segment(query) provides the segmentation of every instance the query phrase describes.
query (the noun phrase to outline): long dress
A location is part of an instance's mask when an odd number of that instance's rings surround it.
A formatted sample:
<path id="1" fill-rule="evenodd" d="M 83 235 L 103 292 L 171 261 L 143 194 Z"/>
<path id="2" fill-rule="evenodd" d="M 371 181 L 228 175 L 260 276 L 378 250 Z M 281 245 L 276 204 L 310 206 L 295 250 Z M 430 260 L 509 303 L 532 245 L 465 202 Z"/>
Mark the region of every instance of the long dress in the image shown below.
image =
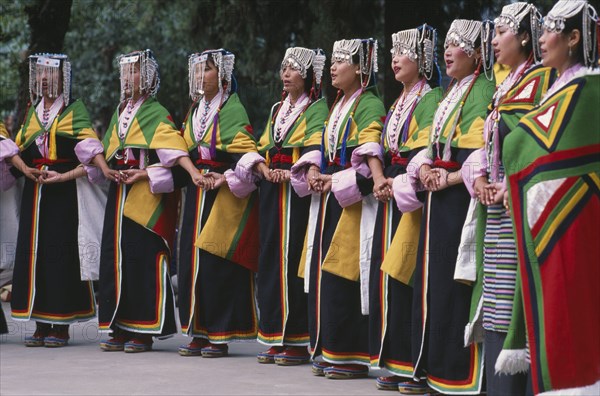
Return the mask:
<path id="1" fill-rule="evenodd" d="M 476 343 L 465 349 L 463 343 L 464 328 L 468 320 L 472 286 L 454 280 L 454 276 L 461 236 L 470 202 L 470 197 L 465 185 L 461 183 L 442 190 L 425 194 L 425 198 L 413 285 L 412 350 L 415 380 L 426 379 L 428 386 L 438 391 L 448 393 L 476 394 L 480 391 L 483 377 L 481 344 Z M 429 148 L 416 155 L 409 165 L 415 178 L 422 163 L 427 163 L 435 167 L 441 167 L 451 172 L 459 170 L 472 151 L 483 146 L 483 126 L 488 104 L 494 91 L 494 83 L 487 80 L 484 76 L 471 75 L 463 79 L 450 90 L 438 108 L 432 128 Z M 464 105 L 457 121 L 456 117 L 462 104 Z"/>
<path id="2" fill-rule="evenodd" d="M 257 296 L 260 315 L 258 335 L 258 341 L 267 345 L 291 345 L 304 346 L 309 344 L 307 296 L 304 292 L 304 283 L 302 278 L 298 276 L 298 271 L 306 234 L 311 198 L 298 196 L 289 182 L 273 183 L 263 179 L 259 186 L 260 207 L 259 212 L 260 255 L 257 283 Z M 266 158 L 269 168 L 290 170 L 299 157 L 312 150 L 319 150 L 320 134 L 328 113 L 327 103 L 323 98 L 309 104 L 307 96 L 307 104 L 295 118 L 287 131 L 279 131 L 283 134 L 281 141 L 276 141 L 276 117 L 272 111 L 267 125 L 259 141 L 258 152 Z M 273 108 L 278 108 L 279 102 Z"/>
<path id="3" fill-rule="evenodd" d="M 321 156 L 309 152 L 292 168 L 294 188 L 298 192 L 306 188 L 306 181 L 299 171 L 311 164 L 321 165 L 322 173 L 331 175 L 336 180 L 332 184 L 332 191 L 318 196 L 315 218 L 314 235 L 306 235 L 312 242 L 312 253 L 307 252 L 306 257 L 309 264 L 309 281 L 308 298 L 310 347 L 313 359 L 320 355 L 329 363 L 369 365 L 368 336 L 368 316 L 363 313 L 368 304 L 367 297 L 361 293 L 360 265 L 363 260 L 363 268 L 368 266 L 367 251 L 362 252 L 360 226 L 363 204 L 361 191 L 370 192 L 373 184 L 363 183 L 362 190 L 357 183 L 357 177 L 354 172 L 340 173 L 349 170 L 352 151 L 358 146 L 368 142 L 379 143 L 385 110 L 381 101 L 371 87 L 362 92 L 358 91 L 342 106 L 340 102 L 333 110 L 329 119 L 329 126 L 322 135 Z M 349 191 L 334 195 L 334 189 L 345 185 Z M 375 213 L 375 203 L 370 201 L 371 210 L 367 215 Z M 363 287 L 368 284 L 368 274 L 362 277 Z M 347 195 L 352 204 L 343 200 L 342 195 Z M 345 207 L 340 206 L 340 199 Z M 314 228 L 309 223 L 309 230 Z"/>
<path id="4" fill-rule="evenodd" d="M 477 210 L 481 218 L 477 220 L 476 241 L 477 250 L 476 255 L 477 276 L 471 304 L 471 317 L 466 329 L 466 338 L 469 342 L 473 340 L 475 334 L 481 334 L 481 328 L 485 329 L 485 342 L 486 376 L 488 391 L 507 393 L 525 393 L 525 376 L 509 376 L 495 374 L 496 362 L 510 323 L 515 293 L 517 269 L 517 259 L 511 220 L 502 203 L 484 206 L 479 202 Z M 480 167 L 473 166 L 462 175 L 467 188 L 474 198 L 473 183 L 474 178 L 485 175 L 490 183 L 501 183 L 504 176 L 504 165 L 500 160 L 502 143 L 507 134 L 514 129 L 523 115 L 537 105 L 549 87 L 553 77 L 552 68 L 537 66 L 530 67 L 529 62 L 524 62 L 511 73 L 498 87 L 494 96 L 493 107 L 486 120 L 484 131 L 486 148 L 475 151 L 467 162 L 472 164 L 479 163 Z"/>
<path id="5" fill-rule="evenodd" d="M 78 180 L 43 185 L 26 178 L 22 197 L 19 230 L 15 263 L 11 304 L 12 317 L 16 320 L 26 320 L 33 319 L 39 322 L 62 325 L 90 319 L 96 315 L 96 306 L 91 280 L 82 281 L 81 270 L 84 258 L 82 254 L 87 246 L 79 246 L 80 229 L 86 222 L 81 216 L 80 206 L 86 204 L 78 199 Z M 75 151 L 78 144 L 87 139 L 98 141 L 85 107 L 78 99 L 62 109 L 46 129 L 39 118 L 34 105 L 30 107 L 22 127 L 16 137 L 22 159 L 28 166 L 63 173 L 73 170 L 80 163 Z M 89 210 L 95 210 L 91 205 Z"/>
<path id="6" fill-rule="evenodd" d="M 215 190 L 203 190 L 198 188 L 186 177 L 176 176 L 176 186 L 187 186 L 181 228 L 178 275 L 179 314 L 183 335 L 207 339 L 212 343 L 224 343 L 256 339 L 257 332 L 257 319 L 254 277 L 258 262 L 258 213 L 257 198 L 255 192 L 242 199 L 235 197 L 226 183 Z M 256 145 L 246 112 L 237 94 L 233 93 L 225 100 L 216 117 L 209 117 L 208 123 L 200 131 L 194 123 L 193 117 L 189 117 L 184 126 L 184 136 L 191 159 L 202 172 L 211 171 L 221 173 L 234 168 L 243 153 L 256 151 Z M 190 111 L 191 115 L 202 104 L 198 103 Z"/>
<path id="7" fill-rule="evenodd" d="M 402 212 L 393 198 L 387 202 L 379 202 L 375 224 L 370 264 L 369 289 L 369 340 L 370 360 L 373 367 L 385 368 L 395 375 L 411 377 L 413 372 L 410 343 L 411 328 L 410 323 L 412 308 L 412 287 L 403 270 L 407 266 L 414 268 L 416 258 L 414 254 L 407 255 L 405 249 L 408 244 L 418 239 L 419 230 L 420 208 L 410 212 L 405 220 L 401 222 Z M 416 84 L 404 100 L 399 98 L 388 113 L 382 136 L 382 144 L 366 143 L 353 152 L 352 162 L 355 169 L 360 173 L 368 155 L 383 157 L 384 173 L 385 178 L 393 178 L 406 173 L 406 167 L 414 154 L 427 145 L 430 128 L 435 111 L 442 95 L 442 90 L 438 88 L 432 89 L 423 81 Z M 400 226 L 403 232 L 398 232 Z M 391 248 L 392 240 L 395 246 Z"/>
<path id="8" fill-rule="evenodd" d="M 600 290 L 598 283 L 600 272 L 597 259 L 600 254 L 600 229 L 597 224 L 600 217 L 600 135 L 599 131 L 600 115 L 596 104 L 600 102 L 600 77 L 597 70 L 591 72 L 578 65 L 564 71 L 548 92 L 539 106 L 524 116 L 518 125 L 505 139 L 502 158 L 508 179 L 510 206 L 514 221 L 515 239 L 518 257 L 518 287 L 522 288 L 522 303 L 524 323 L 520 337 L 511 337 L 512 325 L 504 349 L 511 349 L 511 343 L 520 339 L 523 348 L 526 336 L 531 365 L 531 377 L 534 393 L 572 388 L 582 388 L 571 394 L 598 394 L 600 378 Z"/>
<path id="9" fill-rule="evenodd" d="M 167 110 L 153 98 L 146 98 L 128 121 L 118 117 L 129 109 L 119 109 L 115 112 L 103 141 L 103 151 L 109 166 L 117 170 L 141 168 L 147 169 L 150 181 L 139 181 L 131 185 L 119 184 L 111 181 L 104 219 L 100 271 L 99 312 L 99 325 L 101 332 L 117 329 L 156 336 L 169 336 L 176 332 L 174 297 L 169 274 L 169 266 L 175 229 L 178 194 L 165 192 L 155 181 L 166 179 L 168 184 L 170 173 L 166 176 L 157 176 L 167 167 L 173 165 L 177 158 L 186 155 L 185 143 L 176 129 Z"/>

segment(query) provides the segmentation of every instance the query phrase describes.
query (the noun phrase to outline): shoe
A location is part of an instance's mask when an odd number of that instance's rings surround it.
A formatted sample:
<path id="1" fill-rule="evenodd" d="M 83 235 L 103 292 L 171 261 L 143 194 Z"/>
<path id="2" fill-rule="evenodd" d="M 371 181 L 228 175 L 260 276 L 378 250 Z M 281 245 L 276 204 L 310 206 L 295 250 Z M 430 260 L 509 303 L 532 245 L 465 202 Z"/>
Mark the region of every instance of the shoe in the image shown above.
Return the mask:
<path id="1" fill-rule="evenodd" d="M 202 357 L 207 358 L 215 358 L 224 357 L 228 355 L 228 344 L 218 344 L 208 343 L 208 345 L 201 349 L 201 353 Z"/>
<path id="2" fill-rule="evenodd" d="M 151 351 L 153 342 L 150 336 L 143 337 L 137 336 L 124 343 L 124 351 L 127 353 L 137 353 L 142 352 Z"/>
<path id="3" fill-rule="evenodd" d="M 368 376 L 369 370 L 367 366 L 356 364 L 340 364 L 338 365 L 333 365 L 324 369 L 325 377 L 329 379 L 348 379 L 363 378 Z"/>
<path id="4" fill-rule="evenodd" d="M 258 363 L 265 364 L 270 364 L 275 363 L 275 355 L 279 354 L 284 351 L 284 347 L 282 346 L 272 346 L 266 351 L 257 354 L 257 357 Z"/>
<path id="5" fill-rule="evenodd" d="M 319 376 L 325 376 L 324 369 L 325 369 L 332 366 L 332 364 L 327 362 L 321 361 L 313 361 L 312 367 L 311 369 L 314 375 Z"/>
<path id="6" fill-rule="evenodd" d="M 284 366 L 288 366 L 299 365 L 307 363 L 310 359 L 310 355 L 307 350 L 307 347 L 303 346 L 288 346 L 282 353 L 275 355 L 274 360 L 277 365 Z"/>
<path id="7" fill-rule="evenodd" d="M 201 356 L 201 350 L 208 345 L 208 340 L 201 338 L 194 337 L 192 341 L 189 344 L 180 346 L 178 349 L 178 353 L 182 356 Z"/>
<path id="8" fill-rule="evenodd" d="M 417 382 L 412 380 L 410 381 L 406 381 L 398 383 L 398 390 L 401 394 L 408 395 L 423 395 L 427 394 L 431 395 L 438 394 L 438 392 L 432 389 L 424 382 Z"/>
<path id="9" fill-rule="evenodd" d="M 405 380 L 401 377 L 397 376 L 393 375 L 395 376 L 390 376 L 384 377 L 386 376 L 378 377 L 376 380 L 376 385 L 377 389 L 382 390 L 386 390 L 397 391 L 399 383 Z"/>
<path id="10" fill-rule="evenodd" d="M 11 301 L 12 291 L 12 284 L 8 284 L 10 285 L 6 285 L 1 288 L 0 289 L 0 300 L 4 302 L 9 302 Z"/>
<path id="11" fill-rule="evenodd" d="M 44 346 L 52 348 L 57 347 L 63 347 L 68 345 L 69 335 L 69 325 L 54 325 L 53 329 L 50 332 L 48 336 L 44 338 Z"/>
<path id="12" fill-rule="evenodd" d="M 44 340 L 49 334 L 52 329 L 50 324 L 43 323 L 39 322 L 36 322 L 36 330 L 32 336 L 29 336 L 24 339 L 24 345 L 28 347 L 39 347 L 44 346 Z"/>
<path id="13" fill-rule="evenodd" d="M 44 346 L 44 341 L 46 337 L 43 333 L 36 330 L 36 332 L 31 336 L 26 337 L 24 340 L 24 345 L 28 347 L 39 347 Z"/>
<path id="14" fill-rule="evenodd" d="M 109 351 L 107 352 L 116 351 L 124 351 L 124 345 L 128 340 L 125 334 L 119 333 L 113 333 L 114 336 L 106 341 L 100 342 L 100 348 L 104 351 Z"/>

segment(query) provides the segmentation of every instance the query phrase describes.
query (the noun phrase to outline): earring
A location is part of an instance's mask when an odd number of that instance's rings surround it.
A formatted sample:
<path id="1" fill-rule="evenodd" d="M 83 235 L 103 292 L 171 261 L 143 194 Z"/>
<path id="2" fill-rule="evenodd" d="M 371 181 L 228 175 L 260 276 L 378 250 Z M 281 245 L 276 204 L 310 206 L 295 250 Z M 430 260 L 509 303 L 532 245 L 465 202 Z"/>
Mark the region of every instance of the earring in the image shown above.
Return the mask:
<path id="1" fill-rule="evenodd" d="M 572 49 L 570 45 L 569 44 L 569 49 L 568 56 L 571 57 L 572 57 Z"/>
<path id="2" fill-rule="evenodd" d="M 522 48 L 523 47 L 525 47 L 528 41 L 525 39 L 521 41 Z"/>
<path id="3" fill-rule="evenodd" d="M 355 72 L 358 76 L 360 74 L 360 70 L 356 70 Z"/>

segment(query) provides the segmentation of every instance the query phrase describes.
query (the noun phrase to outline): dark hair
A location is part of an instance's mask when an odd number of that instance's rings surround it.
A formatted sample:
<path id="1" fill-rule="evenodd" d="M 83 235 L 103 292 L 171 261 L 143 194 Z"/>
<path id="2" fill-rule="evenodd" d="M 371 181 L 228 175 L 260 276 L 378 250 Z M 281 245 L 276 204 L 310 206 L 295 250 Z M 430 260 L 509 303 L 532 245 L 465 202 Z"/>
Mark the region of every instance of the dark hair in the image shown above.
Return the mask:
<path id="1" fill-rule="evenodd" d="M 535 38 L 532 31 L 531 24 L 531 20 L 528 14 L 520 23 L 518 31 L 518 35 L 525 33 L 529 34 L 529 39 L 524 47 L 521 47 L 522 51 L 524 51 L 527 56 L 531 55 L 533 51 L 533 42 Z"/>
<path id="2" fill-rule="evenodd" d="M 303 91 L 308 95 L 309 95 L 314 81 L 314 70 L 312 64 L 306 71 L 306 77 L 304 80 L 304 84 Z"/>
<path id="3" fill-rule="evenodd" d="M 583 49 L 583 42 L 584 38 L 583 33 L 583 12 L 586 11 L 585 6 L 584 9 L 572 17 L 565 19 L 565 26 L 562 33 L 565 37 L 570 34 L 573 30 L 578 30 L 580 33 L 580 39 L 578 44 L 573 48 L 575 59 L 578 63 L 585 64 L 585 59 Z M 591 32 L 595 35 L 596 30 L 595 25 L 592 21 L 592 25 L 589 27 Z"/>

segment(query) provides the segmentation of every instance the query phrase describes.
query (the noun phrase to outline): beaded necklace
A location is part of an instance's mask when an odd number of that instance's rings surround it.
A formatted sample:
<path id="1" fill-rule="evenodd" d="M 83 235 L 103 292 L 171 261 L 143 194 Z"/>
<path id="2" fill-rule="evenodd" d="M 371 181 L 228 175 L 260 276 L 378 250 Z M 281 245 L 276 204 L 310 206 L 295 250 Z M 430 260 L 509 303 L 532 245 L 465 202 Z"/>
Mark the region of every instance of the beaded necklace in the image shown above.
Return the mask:
<path id="1" fill-rule="evenodd" d="M 486 152 L 488 160 L 488 171 L 491 182 L 498 182 L 500 171 L 500 139 L 498 129 L 500 118 L 499 109 L 501 104 L 506 100 L 506 96 L 511 89 L 520 81 L 525 72 L 529 69 L 533 62 L 532 55 L 525 62 L 516 69 L 514 73 L 511 72 L 503 82 L 498 87 L 493 97 L 492 102 L 494 107 L 486 120 L 484 127 L 484 135 L 488 132 L 486 136 Z"/>

